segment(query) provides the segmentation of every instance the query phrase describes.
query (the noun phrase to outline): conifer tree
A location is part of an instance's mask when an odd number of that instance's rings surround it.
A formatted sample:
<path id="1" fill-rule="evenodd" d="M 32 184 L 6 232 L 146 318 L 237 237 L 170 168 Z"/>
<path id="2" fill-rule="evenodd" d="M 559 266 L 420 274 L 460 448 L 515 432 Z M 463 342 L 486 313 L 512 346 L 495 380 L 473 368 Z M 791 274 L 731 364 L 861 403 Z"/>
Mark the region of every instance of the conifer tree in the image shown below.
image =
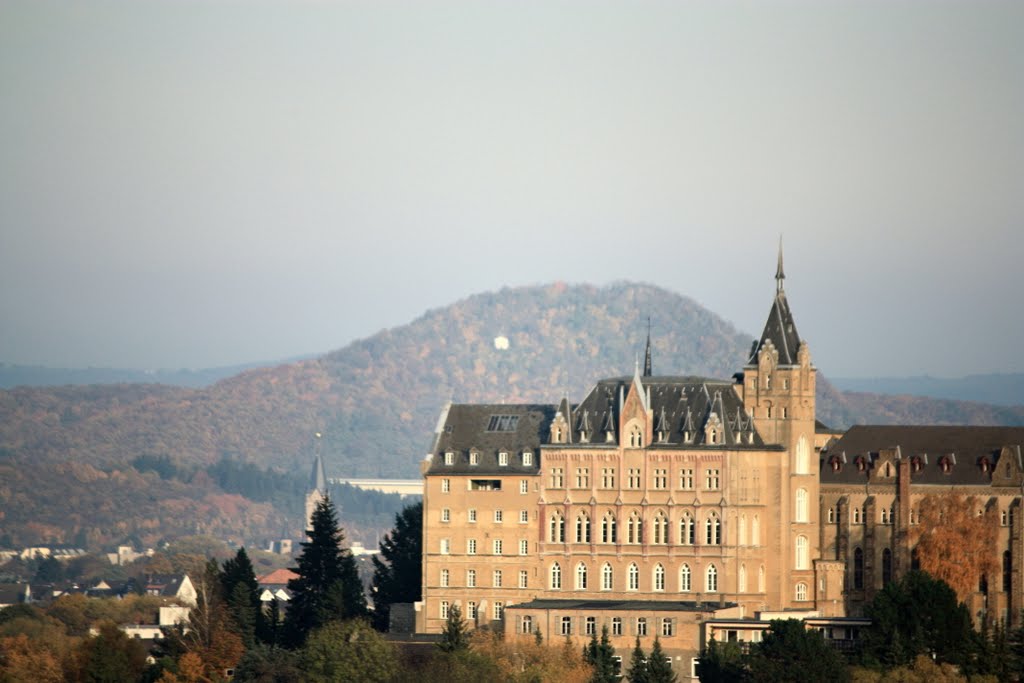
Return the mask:
<path id="1" fill-rule="evenodd" d="M 405 508 L 395 516 L 395 528 L 380 542 L 380 558 L 373 556 L 374 576 L 373 581 L 374 625 L 379 630 L 387 630 L 391 605 L 395 603 L 411 603 L 421 599 L 422 553 L 422 524 L 423 502 Z"/>
<path id="2" fill-rule="evenodd" d="M 460 608 L 454 604 L 449 610 L 447 619 L 439 641 L 437 647 L 443 651 L 450 653 L 468 649 L 469 643 L 468 625 L 462 617 Z"/>
<path id="3" fill-rule="evenodd" d="M 673 671 L 670 661 L 666 656 L 661 646 L 659 638 L 656 635 L 650 657 L 647 663 L 647 679 L 648 683 L 676 683 L 677 679 L 676 675 Z"/>
<path id="4" fill-rule="evenodd" d="M 648 683 L 646 656 L 640 645 L 639 635 L 636 638 L 635 647 L 633 651 L 627 676 L 630 683 Z"/>
<path id="5" fill-rule="evenodd" d="M 267 638 L 267 626 L 260 599 L 259 588 L 252 564 L 243 546 L 238 551 L 235 557 L 225 561 L 219 574 L 223 595 L 228 608 L 238 628 L 238 632 L 247 648 L 251 648 L 256 642 Z"/>
<path id="6" fill-rule="evenodd" d="M 286 625 L 288 644 L 294 647 L 302 645 L 309 633 L 331 621 L 366 616 L 366 603 L 361 582 L 351 553 L 341 546 L 344 536 L 338 525 L 335 507 L 328 496 L 318 503 L 312 515 L 308 541 L 301 544 L 303 549 L 294 570 L 299 576 L 289 582 L 288 587 L 293 596 L 288 609 Z"/>
<path id="7" fill-rule="evenodd" d="M 608 628 L 606 624 L 602 629 L 602 635 L 599 643 L 595 632 L 584 652 L 584 657 L 594 670 L 592 683 L 614 683 L 617 679 L 615 653 L 615 649 L 610 643 Z"/>

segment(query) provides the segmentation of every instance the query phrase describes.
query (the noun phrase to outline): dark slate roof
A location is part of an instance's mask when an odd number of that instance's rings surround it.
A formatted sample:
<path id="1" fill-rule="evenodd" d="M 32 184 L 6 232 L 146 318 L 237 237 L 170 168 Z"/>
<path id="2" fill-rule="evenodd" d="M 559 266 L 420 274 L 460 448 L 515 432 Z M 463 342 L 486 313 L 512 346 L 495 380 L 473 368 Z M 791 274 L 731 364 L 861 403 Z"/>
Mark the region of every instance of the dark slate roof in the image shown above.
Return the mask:
<path id="1" fill-rule="evenodd" d="M 991 482 L 991 471 L 985 473 L 980 465 L 982 458 L 987 458 L 990 465 L 995 465 L 1003 447 L 1024 445 L 1024 427 L 921 426 L 853 426 L 822 455 L 820 463 L 820 480 L 822 484 L 864 484 L 881 450 L 899 447 L 901 458 L 923 457 L 921 470 L 911 473 L 912 484 L 957 485 L 973 485 L 988 486 Z M 939 459 L 951 455 L 955 463 L 948 474 L 942 471 Z M 855 462 L 858 457 L 865 458 L 866 468 L 862 472 Z M 833 471 L 831 460 L 835 456 L 841 464 L 839 471 Z"/>
<path id="2" fill-rule="evenodd" d="M 760 340 L 753 345 L 748 363 L 752 365 L 757 363 L 757 355 L 760 350 L 769 340 L 778 352 L 778 365 L 797 365 L 797 354 L 801 341 L 794 322 L 784 290 L 780 287 L 776 294 Z"/>
<path id="3" fill-rule="evenodd" d="M 717 415 L 723 426 L 725 441 L 712 447 L 747 448 L 766 448 L 729 380 L 718 380 L 696 377 L 655 376 L 640 379 L 645 392 L 650 391 L 651 407 L 656 427 L 666 426 L 668 433 L 666 443 L 658 443 L 656 430 L 650 449 L 705 446 L 705 425 L 713 412 Z M 582 402 L 574 408 L 577 423 L 573 425 L 572 444 L 593 448 L 602 446 L 605 441 L 605 430 L 608 425 L 618 426 L 620 395 L 627 395 L 636 377 L 620 377 L 600 380 Z M 581 444 L 580 428 L 583 423 L 600 430 L 590 433 L 589 443 Z M 684 444 L 684 431 L 691 431 L 692 442 Z M 748 443 L 748 436 L 753 433 L 753 443 Z"/>
<path id="4" fill-rule="evenodd" d="M 515 609 L 579 610 L 594 611 L 663 611 L 686 612 L 712 612 L 718 609 L 736 606 L 734 602 L 720 603 L 716 599 L 702 602 L 690 601 L 625 600 L 607 600 L 535 599 L 529 602 L 506 606 L 506 610 Z"/>
<path id="5" fill-rule="evenodd" d="M 539 446 L 549 441 L 550 427 L 557 410 L 555 405 L 513 404 L 470 405 L 466 404 L 453 404 L 447 408 L 440 422 L 428 474 L 538 474 L 540 461 Z M 487 431 L 491 419 L 497 416 L 511 416 L 518 419 L 514 431 Z M 521 455 L 525 450 L 533 453 L 533 465 L 523 467 Z M 499 452 L 508 452 L 508 466 L 498 466 Z M 479 452 L 479 465 L 469 465 L 470 451 Z M 444 465 L 444 455 L 447 451 L 454 453 L 454 465 Z"/>
<path id="6" fill-rule="evenodd" d="M 327 480 L 325 474 L 321 455 L 318 452 L 315 456 L 310 479 L 310 490 L 326 491 L 327 487 Z"/>

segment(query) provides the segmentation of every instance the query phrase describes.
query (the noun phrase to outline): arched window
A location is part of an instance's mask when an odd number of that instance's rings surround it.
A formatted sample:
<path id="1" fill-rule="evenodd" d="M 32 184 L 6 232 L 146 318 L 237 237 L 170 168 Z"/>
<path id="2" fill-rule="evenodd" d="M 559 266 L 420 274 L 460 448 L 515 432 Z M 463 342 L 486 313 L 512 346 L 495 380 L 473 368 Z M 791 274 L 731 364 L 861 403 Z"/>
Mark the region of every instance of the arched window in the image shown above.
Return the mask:
<path id="1" fill-rule="evenodd" d="M 737 589 L 739 593 L 745 593 L 747 590 L 747 574 L 745 566 L 741 564 L 738 575 L 738 589 Z"/>
<path id="2" fill-rule="evenodd" d="M 680 520 L 680 544 L 685 545 L 693 545 L 695 542 L 695 522 L 689 511 L 684 511 Z"/>
<path id="3" fill-rule="evenodd" d="M 609 563 L 605 563 L 602 568 L 602 590 L 613 590 L 613 571 L 612 567 Z"/>
<path id="4" fill-rule="evenodd" d="M 795 589 L 795 597 L 796 601 L 807 601 L 807 585 L 802 582 L 796 584 Z"/>
<path id="5" fill-rule="evenodd" d="M 758 572 L 758 593 L 764 593 L 766 589 L 766 575 L 764 565 L 760 565 Z"/>
<path id="6" fill-rule="evenodd" d="M 556 590 L 561 589 L 561 570 L 560 565 L 556 562 L 551 566 L 550 573 L 550 585 L 551 589 Z"/>
<path id="7" fill-rule="evenodd" d="M 575 533 L 576 537 L 576 543 L 590 543 L 591 539 L 590 522 L 589 516 L 584 512 L 581 511 L 576 519 Z"/>
<path id="8" fill-rule="evenodd" d="M 630 447 L 638 448 L 643 446 L 642 432 L 639 426 L 635 425 L 631 428 L 629 437 L 630 443 Z"/>
<path id="9" fill-rule="evenodd" d="M 668 537 L 669 527 L 668 519 L 663 511 L 658 511 L 653 521 L 653 537 L 652 542 L 656 544 L 666 544 L 670 541 Z"/>
<path id="10" fill-rule="evenodd" d="M 857 507 L 854 507 L 852 516 L 853 524 L 861 524 L 861 508 Z"/>
<path id="11" fill-rule="evenodd" d="M 587 587 L 587 568 L 585 564 L 581 562 L 576 566 L 576 581 L 575 586 L 577 590 L 585 590 Z"/>
<path id="12" fill-rule="evenodd" d="M 827 520 L 830 524 L 835 522 L 835 510 L 833 507 L 829 507 L 827 513 Z"/>
<path id="13" fill-rule="evenodd" d="M 795 550 L 795 569 L 807 569 L 809 566 L 809 560 L 808 537 L 801 535 L 796 537 Z"/>
<path id="14" fill-rule="evenodd" d="M 565 521 L 561 512 L 556 511 L 550 516 L 549 533 L 549 541 L 555 543 L 565 543 Z"/>
<path id="15" fill-rule="evenodd" d="M 691 582 L 692 576 L 690 566 L 684 563 L 680 569 L 680 592 L 690 592 L 692 584 Z"/>
<path id="16" fill-rule="evenodd" d="M 853 560 L 853 583 L 854 589 L 861 590 L 864 586 L 864 560 L 862 548 L 857 547 L 854 551 Z"/>
<path id="17" fill-rule="evenodd" d="M 808 522 L 808 494 L 807 490 L 803 488 L 799 488 L 796 492 L 795 499 L 795 522 Z"/>
<path id="18" fill-rule="evenodd" d="M 616 520 L 614 513 L 610 511 L 605 513 L 601 525 L 601 543 L 612 544 L 617 543 Z"/>
<path id="19" fill-rule="evenodd" d="M 760 529 L 759 516 L 755 514 L 752 521 L 751 534 L 751 544 L 754 546 L 760 546 Z"/>
<path id="20" fill-rule="evenodd" d="M 631 563 L 628 569 L 628 590 L 635 591 L 639 589 L 639 571 L 636 563 Z"/>
<path id="21" fill-rule="evenodd" d="M 884 548 L 882 555 L 882 574 L 883 586 L 886 585 L 892 581 L 892 551 L 888 548 Z"/>
<path id="22" fill-rule="evenodd" d="M 721 521 L 717 515 L 712 512 L 707 519 L 705 524 L 706 528 L 706 545 L 721 545 Z"/>
<path id="23" fill-rule="evenodd" d="M 653 573 L 653 590 L 658 591 L 665 591 L 665 571 L 663 566 L 660 563 L 655 566 Z"/>
<path id="24" fill-rule="evenodd" d="M 712 564 L 707 567 L 705 578 L 705 588 L 706 592 L 718 592 L 718 573 L 716 567 Z"/>
<path id="25" fill-rule="evenodd" d="M 802 434 L 797 443 L 795 458 L 795 474 L 807 474 L 809 471 L 809 448 L 807 440 Z"/>
<path id="26" fill-rule="evenodd" d="M 631 544 L 638 544 L 642 542 L 642 536 L 643 530 L 642 525 L 642 521 L 638 513 L 634 511 L 630 516 L 627 523 L 627 542 Z"/>
<path id="27" fill-rule="evenodd" d="M 738 523 L 738 543 L 741 547 L 747 545 L 747 519 L 745 514 L 741 514 Z"/>

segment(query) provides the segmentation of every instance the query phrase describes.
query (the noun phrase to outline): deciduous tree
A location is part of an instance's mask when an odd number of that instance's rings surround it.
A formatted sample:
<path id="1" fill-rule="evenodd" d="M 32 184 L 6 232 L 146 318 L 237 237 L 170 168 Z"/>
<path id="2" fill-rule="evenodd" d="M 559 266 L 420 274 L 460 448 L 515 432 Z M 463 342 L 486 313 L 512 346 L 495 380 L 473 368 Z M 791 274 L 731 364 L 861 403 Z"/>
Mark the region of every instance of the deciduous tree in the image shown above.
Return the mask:
<path id="1" fill-rule="evenodd" d="M 384 683 L 392 679 L 398 668 L 397 654 L 393 646 L 382 638 L 368 623 L 362 620 L 351 620 L 343 622 L 331 622 L 312 632 L 301 652 L 302 667 L 311 683 L 341 683 L 347 681 L 357 681 L 369 683 Z"/>

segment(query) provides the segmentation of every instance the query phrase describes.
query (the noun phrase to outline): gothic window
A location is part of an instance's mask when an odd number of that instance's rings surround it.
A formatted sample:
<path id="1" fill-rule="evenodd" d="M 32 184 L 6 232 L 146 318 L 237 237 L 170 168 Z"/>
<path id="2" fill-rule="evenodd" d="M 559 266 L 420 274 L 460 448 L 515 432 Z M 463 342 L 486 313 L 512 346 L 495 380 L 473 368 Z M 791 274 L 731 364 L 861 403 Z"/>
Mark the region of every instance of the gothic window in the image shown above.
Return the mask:
<path id="1" fill-rule="evenodd" d="M 808 522 L 808 494 L 807 490 L 803 488 L 799 488 L 796 492 L 795 501 L 795 522 Z"/>
<path id="2" fill-rule="evenodd" d="M 575 586 L 577 590 L 585 590 L 587 587 L 587 566 L 583 563 L 578 563 L 576 570 L 576 581 Z"/>
<path id="3" fill-rule="evenodd" d="M 705 523 L 705 543 L 708 545 L 721 545 L 721 521 L 715 513 L 710 513 Z"/>
<path id="4" fill-rule="evenodd" d="M 550 516 L 549 533 L 549 541 L 553 543 L 565 543 L 565 522 L 564 518 L 560 512 L 555 512 Z"/>
<path id="5" fill-rule="evenodd" d="M 737 589 L 739 593 L 745 593 L 747 590 L 747 574 L 746 570 L 745 565 L 741 565 L 739 570 L 738 577 L 738 589 Z"/>
<path id="6" fill-rule="evenodd" d="M 610 564 L 605 563 L 602 568 L 602 590 L 613 590 L 613 570 Z"/>
<path id="7" fill-rule="evenodd" d="M 655 566 L 653 573 L 653 590 L 658 591 L 665 591 L 665 571 L 663 566 L 660 563 Z"/>
<path id="8" fill-rule="evenodd" d="M 809 566 L 809 560 L 808 537 L 801 535 L 796 537 L 795 550 L 795 565 L 796 569 L 807 569 Z"/>
<path id="9" fill-rule="evenodd" d="M 764 593 L 766 588 L 766 577 L 764 565 L 760 565 L 758 572 L 758 593 Z"/>
<path id="10" fill-rule="evenodd" d="M 667 517 L 664 512 L 660 511 L 656 514 L 653 524 L 653 537 L 652 542 L 656 544 L 667 544 L 669 540 L 668 536 L 669 530 L 669 522 Z"/>
<path id="11" fill-rule="evenodd" d="M 550 573 L 550 589 L 556 590 L 561 588 L 561 570 L 560 565 L 556 562 L 551 566 Z"/>
<path id="12" fill-rule="evenodd" d="M 827 520 L 830 524 L 835 522 L 835 511 L 833 507 L 829 507 L 827 513 Z"/>
<path id="13" fill-rule="evenodd" d="M 809 448 L 807 439 L 802 435 L 797 442 L 795 464 L 795 472 L 798 474 L 807 474 L 809 471 Z"/>
<path id="14" fill-rule="evenodd" d="M 760 527 L 759 516 L 755 514 L 752 521 L 751 534 L 751 544 L 754 546 L 760 546 Z"/>
<path id="15" fill-rule="evenodd" d="M 688 511 L 683 513 L 680 523 L 680 544 L 685 545 L 693 545 L 695 542 L 695 523 L 693 518 Z"/>
<path id="16" fill-rule="evenodd" d="M 590 520 L 588 515 L 584 512 L 580 512 L 576 519 L 575 536 L 575 543 L 590 543 L 591 539 Z"/>
<path id="17" fill-rule="evenodd" d="M 628 569 L 628 590 L 635 591 L 639 589 L 639 571 L 636 563 L 631 563 Z"/>
<path id="18" fill-rule="evenodd" d="M 627 543 L 634 544 L 642 543 L 643 527 L 642 521 L 638 513 L 632 512 L 627 523 Z"/>
<path id="19" fill-rule="evenodd" d="M 630 431 L 629 439 L 630 447 L 635 448 L 643 447 L 642 431 L 638 425 L 633 425 Z"/>
<path id="20" fill-rule="evenodd" d="M 738 523 L 738 543 L 741 547 L 747 545 L 747 519 L 745 514 L 741 514 Z"/>
<path id="21" fill-rule="evenodd" d="M 705 578 L 705 588 L 706 592 L 718 592 L 718 572 L 714 564 L 712 564 L 707 567 Z"/>
<path id="22" fill-rule="evenodd" d="M 853 524 L 861 524 L 861 508 L 855 507 L 853 510 Z"/>
<path id="23" fill-rule="evenodd" d="M 605 513 L 601 523 L 601 543 L 612 544 L 617 543 L 616 519 L 613 513 L 609 511 Z"/>
<path id="24" fill-rule="evenodd" d="M 864 585 L 864 560 L 862 548 L 857 547 L 854 551 L 853 579 L 854 589 L 859 590 L 863 589 Z"/>
<path id="25" fill-rule="evenodd" d="M 691 581 L 692 577 L 691 570 L 688 564 L 683 564 L 680 570 L 680 592 L 691 592 Z"/>

